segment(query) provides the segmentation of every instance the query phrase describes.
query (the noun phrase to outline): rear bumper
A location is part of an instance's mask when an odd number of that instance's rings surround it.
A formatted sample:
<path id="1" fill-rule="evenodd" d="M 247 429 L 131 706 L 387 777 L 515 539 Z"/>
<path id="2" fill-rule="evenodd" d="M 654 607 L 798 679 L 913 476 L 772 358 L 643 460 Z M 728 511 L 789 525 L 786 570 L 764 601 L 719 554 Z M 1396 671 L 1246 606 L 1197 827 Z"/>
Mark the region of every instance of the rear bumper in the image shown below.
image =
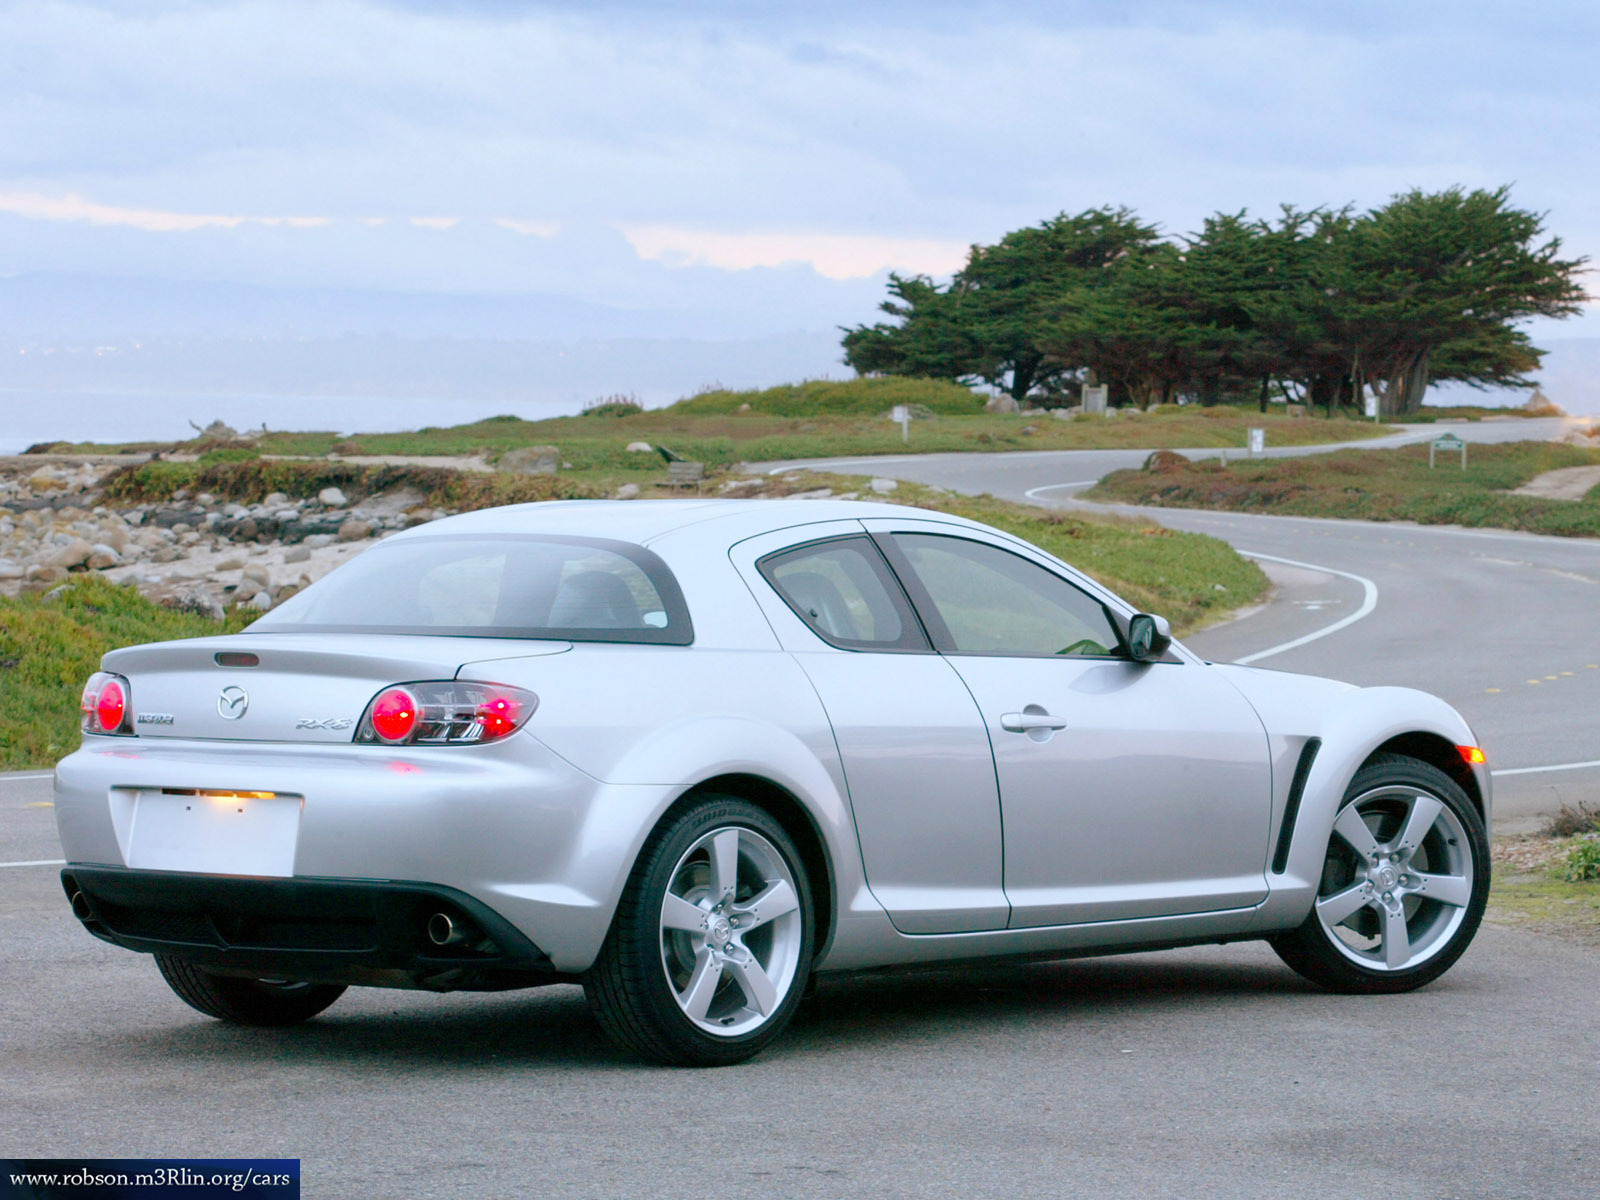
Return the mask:
<path id="1" fill-rule="evenodd" d="M 569 976 L 586 970 L 599 952 L 627 875 L 645 835 L 679 791 L 671 786 L 607 785 L 579 772 L 524 733 L 484 747 L 444 748 L 206 742 L 175 739 L 92 739 L 56 766 L 55 814 L 69 873 L 118 869 L 155 880 L 193 877 L 225 882 L 249 879 L 268 889 L 329 884 L 381 891 L 392 886 L 430 895 L 460 895 L 502 919 L 548 956 L 556 971 Z M 138 812 L 145 791 L 209 789 L 301 797 L 291 856 L 267 869 L 239 865 L 230 842 L 196 841 L 160 858 L 141 857 Z M 112 938 L 135 949 L 158 949 Z M 200 961 L 196 952 L 172 950 Z"/>
<path id="2" fill-rule="evenodd" d="M 178 956 L 212 970 L 323 982 L 428 988 L 494 990 L 559 980 L 547 954 L 498 914 L 461 891 L 427 883 L 331 879 L 261 879 L 97 866 L 71 866 L 62 871 L 62 883 L 76 915 L 94 936 L 134 951 Z M 463 943 L 435 946 L 427 935 L 428 918 L 442 912 L 471 934 Z"/>

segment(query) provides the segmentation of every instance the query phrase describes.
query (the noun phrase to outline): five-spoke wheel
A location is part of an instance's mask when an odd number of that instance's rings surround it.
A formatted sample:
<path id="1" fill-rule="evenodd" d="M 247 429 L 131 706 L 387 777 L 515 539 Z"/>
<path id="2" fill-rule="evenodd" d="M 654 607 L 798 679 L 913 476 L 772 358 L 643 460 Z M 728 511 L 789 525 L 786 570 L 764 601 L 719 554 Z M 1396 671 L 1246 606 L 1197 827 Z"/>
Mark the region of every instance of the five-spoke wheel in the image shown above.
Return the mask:
<path id="1" fill-rule="evenodd" d="M 1435 979 L 1466 949 L 1482 917 L 1489 883 L 1488 847 L 1482 819 L 1460 787 L 1440 770 L 1412 759 L 1384 754 L 1358 771 L 1336 816 L 1312 913 L 1300 928 L 1273 941 L 1274 947 L 1289 965 L 1313 981 L 1339 991 L 1407 991 Z"/>
<path id="2" fill-rule="evenodd" d="M 587 995 L 604 1028 L 627 1046 L 653 1059 L 689 1065 L 720 1065 L 750 1058 L 780 1031 L 798 1003 L 809 974 L 813 936 L 813 913 L 808 879 L 799 852 L 783 827 L 763 810 L 733 797 L 701 796 L 656 834 L 631 876 L 607 942 L 586 981 Z"/>

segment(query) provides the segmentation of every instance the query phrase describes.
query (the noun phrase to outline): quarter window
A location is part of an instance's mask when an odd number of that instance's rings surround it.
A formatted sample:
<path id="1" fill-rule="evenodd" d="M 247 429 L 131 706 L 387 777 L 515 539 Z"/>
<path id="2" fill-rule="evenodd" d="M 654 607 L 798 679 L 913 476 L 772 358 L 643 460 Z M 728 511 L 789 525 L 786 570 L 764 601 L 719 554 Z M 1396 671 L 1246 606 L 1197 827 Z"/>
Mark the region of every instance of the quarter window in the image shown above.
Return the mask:
<path id="1" fill-rule="evenodd" d="M 825 640 L 844 649 L 927 650 L 928 645 L 904 596 L 870 538 L 863 536 L 818 542 L 768 556 L 757 562 L 758 569 L 795 613 Z"/>
<path id="2" fill-rule="evenodd" d="M 1063 578 L 1029 560 L 989 544 L 946 535 L 896 534 L 892 540 L 912 569 L 946 629 L 935 634 L 941 650 L 957 653 L 1008 656 L 1120 656 L 1121 638 L 1105 606 Z"/>

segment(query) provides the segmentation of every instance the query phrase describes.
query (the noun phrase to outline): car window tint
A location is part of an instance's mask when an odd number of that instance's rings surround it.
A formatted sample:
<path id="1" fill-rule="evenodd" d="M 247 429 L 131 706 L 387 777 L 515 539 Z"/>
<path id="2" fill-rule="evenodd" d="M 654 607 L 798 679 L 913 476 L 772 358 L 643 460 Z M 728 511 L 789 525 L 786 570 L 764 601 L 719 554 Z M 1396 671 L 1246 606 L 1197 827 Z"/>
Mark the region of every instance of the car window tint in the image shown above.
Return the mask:
<path id="1" fill-rule="evenodd" d="M 433 538 L 391 542 L 371 549 L 256 622 L 255 631 L 296 630 L 417 632 L 689 644 L 689 627 L 680 592 L 663 562 L 640 547 L 591 539 L 518 537 Z"/>
<path id="2" fill-rule="evenodd" d="M 795 613 L 826 640 L 843 647 L 866 649 L 927 649 L 927 645 L 903 595 L 871 541 L 864 536 L 817 543 L 768 556 L 757 566 Z"/>
<path id="3" fill-rule="evenodd" d="M 1119 653 L 1120 639 L 1102 604 L 1056 574 L 1020 556 L 984 543 L 944 535 L 896 534 L 893 540 L 910 564 L 948 630 L 953 652 L 995 655 L 1061 655 L 1104 656 Z"/>

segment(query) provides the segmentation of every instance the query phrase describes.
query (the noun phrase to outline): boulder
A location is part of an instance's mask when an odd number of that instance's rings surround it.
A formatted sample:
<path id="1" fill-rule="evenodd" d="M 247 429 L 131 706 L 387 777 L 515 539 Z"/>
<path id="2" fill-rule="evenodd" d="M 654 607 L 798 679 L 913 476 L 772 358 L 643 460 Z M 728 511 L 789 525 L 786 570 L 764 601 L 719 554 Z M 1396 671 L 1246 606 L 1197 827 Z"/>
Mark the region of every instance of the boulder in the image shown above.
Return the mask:
<path id="1" fill-rule="evenodd" d="M 351 542 L 365 539 L 372 534 L 373 526 L 368 522 L 351 518 L 340 525 L 337 536 L 338 540 L 342 542 Z"/>
<path id="2" fill-rule="evenodd" d="M 74 539 L 44 559 L 45 565 L 59 567 L 67 570 L 84 565 L 95 552 L 92 544 L 82 539 Z"/>
<path id="3" fill-rule="evenodd" d="M 117 551 L 110 546 L 102 543 L 94 545 L 85 565 L 90 569 L 100 570 L 121 565 L 122 560 Z"/>
<path id="4" fill-rule="evenodd" d="M 628 444 L 626 448 L 627 452 L 634 453 L 649 453 L 653 451 L 653 446 L 647 442 L 637 441 Z"/>
<path id="5" fill-rule="evenodd" d="M 303 545 L 310 550 L 320 549 L 332 544 L 337 540 L 334 535 L 323 533 L 308 535 L 304 540 Z"/>
<path id="6" fill-rule="evenodd" d="M 66 578 L 68 573 L 65 568 L 44 564 L 36 564 L 27 568 L 25 575 L 26 581 L 49 584 Z"/>
<path id="7" fill-rule="evenodd" d="M 264 506 L 270 509 L 284 506 L 290 504 L 290 498 L 284 493 L 276 491 L 267 495 L 263 502 Z M 201 502 L 205 502 L 202 497 Z"/>
<path id="8" fill-rule="evenodd" d="M 310 551 L 305 545 L 299 545 L 288 548 L 282 557 L 285 564 L 305 562 L 310 560 L 311 555 Z"/>
<path id="9" fill-rule="evenodd" d="M 634 483 L 625 483 L 618 488 L 615 494 L 615 499 L 624 500 L 637 498 L 640 492 L 639 484 Z"/>
<path id="10" fill-rule="evenodd" d="M 1016 399 L 1006 394 L 998 394 L 988 398 L 984 405 L 986 413 L 1015 414 L 1020 412 L 1020 405 Z"/>
<path id="11" fill-rule="evenodd" d="M 243 568 L 241 575 L 241 583 L 246 585 L 252 583 L 256 585 L 255 591 L 270 586 L 270 573 L 264 565 L 258 564 L 252 564 Z"/>
<path id="12" fill-rule="evenodd" d="M 322 504 L 329 507 L 344 507 L 348 502 L 347 498 L 339 487 L 328 487 L 320 491 L 318 495 L 318 501 Z"/>
<path id="13" fill-rule="evenodd" d="M 552 445 L 536 445 L 516 448 L 501 455 L 497 465 L 499 470 L 518 474 L 555 474 L 561 461 L 559 448 Z"/>
<path id="14" fill-rule="evenodd" d="M 28 477 L 28 485 L 35 493 L 65 488 L 65 483 L 50 468 L 39 468 Z"/>
<path id="15" fill-rule="evenodd" d="M 869 486 L 873 492 L 881 494 L 891 493 L 897 490 L 898 484 L 896 480 L 884 477 L 874 477 L 869 481 Z"/>
<path id="16" fill-rule="evenodd" d="M 1167 472 L 1179 469 L 1189 464 L 1190 460 L 1183 455 L 1169 449 L 1158 449 L 1147 456 L 1143 466 L 1143 470 L 1155 472 Z"/>

